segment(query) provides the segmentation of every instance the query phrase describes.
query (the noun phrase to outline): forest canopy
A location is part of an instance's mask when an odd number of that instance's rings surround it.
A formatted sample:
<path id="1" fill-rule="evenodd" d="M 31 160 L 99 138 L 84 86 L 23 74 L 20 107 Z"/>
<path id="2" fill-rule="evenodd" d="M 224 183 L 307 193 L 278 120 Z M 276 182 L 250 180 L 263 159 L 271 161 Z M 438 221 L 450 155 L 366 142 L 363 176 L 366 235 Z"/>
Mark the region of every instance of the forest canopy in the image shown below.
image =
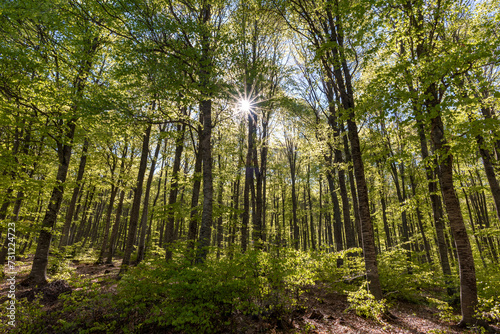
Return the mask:
<path id="1" fill-rule="evenodd" d="M 492 328 L 500 322 L 500 0 L 443 0 L 221 0 L 3 0 L 0 5 L 0 258 L 5 279 L 17 277 L 17 321 L 4 328 L 28 332 L 48 319 L 36 312 L 49 312 L 31 299 L 23 303 L 22 293 L 38 290 L 56 282 L 81 291 L 61 296 L 65 318 L 69 305 L 115 305 L 109 319 L 77 317 L 49 324 L 52 330 L 122 333 L 166 328 L 175 332 L 222 332 L 233 325 L 234 314 L 268 314 L 276 319 L 292 315 L 304 286 L 324 284 L 347 297 L 357 314 L 381 320 L 390 318 L 391 299 L 456 308 L 459 326 Z M 99 295 L 89 281 L 82 283 L 72 265 L 81 262 L 120 267 L 113 275 L 118 303 Z M 124 317 L 136 317 L 127 326 Z"/>

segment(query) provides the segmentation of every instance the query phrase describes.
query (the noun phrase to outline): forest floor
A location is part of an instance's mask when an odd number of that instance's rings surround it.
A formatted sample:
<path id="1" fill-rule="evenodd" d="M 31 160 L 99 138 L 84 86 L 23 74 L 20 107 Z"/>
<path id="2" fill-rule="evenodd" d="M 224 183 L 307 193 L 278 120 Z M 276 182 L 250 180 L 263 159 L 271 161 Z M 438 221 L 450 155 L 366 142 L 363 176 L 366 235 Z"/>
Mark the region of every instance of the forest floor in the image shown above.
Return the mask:
<path id="1" fill-rule="evenodd" d="M 391 317 L 378 321 L 361 317 L 352 310 L 346 311 L 349 306 L 346 295 L 338 293 L 321 284 L 306 287 L 305 291 L 299 298 L 297 309 L 291 315 L 290 321 L 280 325 L 281 329 L 277 329 L 276 321 L 271 321 L 256 317 L 246 316 L 239 314 L 234 315 L 233 323 L 236 327 L 236 333 L 370 333 L 438 333 L 442 334 L 469 333 L 482 333 L 477 329 L 462 329 L 450 322 L 445 321 L 440 318 L 440 310 L 431 306 L 401 301 L 392 301 L 390 309 Z M 72 261 L 70 265 L 76 274 L 100 285 L 102 293 L 113 293 L 117 286 L 117 281 L 112 279 L 118 273 L 120 266 L 120 261 L 116 261 L 111 265 L 98 265 L 87 262 Z M 17 282 L 21 282 L 28 275 L 32 258 L 26 258 L 17 262 L 18 268 Z M 56 310 L 61 306 L 56 294 L 53 299 L 49 297 L 42 302 L 46 311 Z M 9 288 L 6 280 L 2 279 L 0 286 L 0 304 L 4 302 Z M 18 284 L 16 288 L 16 296 L 26 296 L 29 289 Z M 500 328 L 496 326 L 491 326 L 493 332 L 500 333 Z"/>

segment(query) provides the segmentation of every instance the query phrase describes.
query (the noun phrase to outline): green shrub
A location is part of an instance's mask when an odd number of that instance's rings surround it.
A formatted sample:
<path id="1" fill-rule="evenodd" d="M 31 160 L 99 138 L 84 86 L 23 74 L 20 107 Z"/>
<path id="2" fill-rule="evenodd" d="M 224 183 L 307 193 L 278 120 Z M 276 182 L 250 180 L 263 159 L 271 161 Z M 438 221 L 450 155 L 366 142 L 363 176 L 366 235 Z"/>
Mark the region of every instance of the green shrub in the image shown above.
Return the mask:
<path id="1" fill-rule="evenodd" d="M 491 297 L 489 298 L 479 298 L 477 310 L 477 314 L 478 318 L 485 320 L 490 323 L 496 324 L 500 324 L 500 297 Z"/>
<path id="2" fill-rule="evenodd" d="M 428 302 L 439 310 L 437 314 L 440 319 L 444 321 L 451 322 L 457 322 L 460 320 L 460 316 L 453 313 L 453 308 L 445 301 L 430 297 L 426 298 Z"/>
<path id="3" fill-rule="evenodd" d="M 148 328 L 170 328 L 181 332 L 214 333 L 231 326 L 231 316 L 236 312 L 246 315 L 277 319 L 290 313 L 295 307 L 296 299 L 302 292 L 303 286 L 313 283 L 312 276 L 314 261 L 307 254 L 286 249 L 279 258 L 267 252 L 251 251 L 241 255 L 236 255 L 233 259 L 223 258 L 219 260 L 209 259 L 203 264 L 193 265 L 184 260 L 178 259 L 167 264 L 162 260 L 145 262 L 125 276 L 120 283 L 117 297 L 120 308 L 124 310 L 123 315 L 128 318 L 130 314 L 138 314 L 137 323 L 132 331 Z"/>
<path id="4" fill-rule="evenodd" d="M 414 302 L 423 302 L 425 300 L 421 292 L 422 290 L 433 291 L 444 291 L 445 284 L 442 275 L 438 273 L 428 264 L 421 264 L 416 262 L 408 261 L 405 251 L 401 248 L 394 248 L 379 255 L 378 260 L 378 266 L 381 284 L 384 291 L 392 298 Z M 411 268 L 411 273 L 408 272 L 408 268 Z"/>
<path id="5" fill-rule="evenodd" d="M 326 283 L 333 289 L 337 291 L 356 291 L 364 279 L 365 277 L 365 266 L 361 248 L 353 248 L 344 251 L 328 253 L 321 252 L 316 254 L 315 256 L 317 260 L 316 279 Z M 341 262 L 342 266 L 338 266 Z"/>
<path id="6" fill-rule="evenodd" d="M 388 308 L 385 300 L 376 300 L 374 296 L 368 291 L 368 283 L 365 281 L 357 291 L 346 291 L 347 295 L 347 299 L 350 305 L 346 311 L 350 310 L 354 310 L 357 315 L 360 316 L 373 319 L 381 323 L 382 316 L 384 315 Z"/>

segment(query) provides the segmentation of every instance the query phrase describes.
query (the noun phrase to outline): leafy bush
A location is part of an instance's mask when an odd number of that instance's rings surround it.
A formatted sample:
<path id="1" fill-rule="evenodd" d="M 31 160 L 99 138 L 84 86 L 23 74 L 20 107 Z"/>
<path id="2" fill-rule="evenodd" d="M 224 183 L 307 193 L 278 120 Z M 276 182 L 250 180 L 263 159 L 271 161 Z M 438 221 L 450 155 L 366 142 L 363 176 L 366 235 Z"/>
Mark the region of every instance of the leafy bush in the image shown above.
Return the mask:
<path id="1" fill-rule="evenodd" d="M 427 301 L 432 305 L 438 309 L 439 311 L 437 314 L 441 320 L 449 322 L 457 322 L 460 320 L 460 316 L 453 313 L 453 308 L 445 301 L 430 297 L 427 297 Z"/>
<path id="2" fill-rule="evenodd" d="M 316 279 L 326 283 L 333 289 L 337 291 L 341 291 L 345 290 L 350 291 L 356 291 L 361 283 L 365 276 L 365 271 L 364 258 L 361 256 L 362 252 L 362 248 L 354 248 L 339 252 L 325 253 L 322 252 L 315 255 L 317 260 Z"/>
<path id="3" fill-rule="evenodd" d="M 167 264 L 162 260 L 146 262 L 126 275 L 120 283 L 117 296 L 118 307 L 125 311 L 121 313 L 130 320 L 130 315 L 137 314 L 136 323 L 129 327 L 131 331 L 141 330 L 145 331 L 149 328 L 168 328 L 183 332 L 212 333 L 231 326 L 231 315 L 238 313 L 279 320 L 292 312 L 296 304 L 296 299 L 302 292 L 302 286 L 313 283 L 312 276 L 314 262 L 307 254 L 286 249 L 280 258 L 264 252 L 250 251 L 242 255 L 236 255 L 233 259 L 223 258 L 219 260 L 211 259 L 200 265 L 192 265 L 186 260 L 178 259 Z"/>
<path id="4" fill-rule="evenodd" d="M 500 298 L 496 297 L 491 297 L 487 299 L 485 298 L 479 298 L 477 310 L 477 316 L 482 319 L 488 322 L 496 324 L 500 324 Z"/>
<path id="5" fill-rule="evenodd" d="M 368 283 L 365 281 L 357 291 L 346 291 L 347 295 L 347 299 L 350 305 L 346 311 L 350 310 L 354 310 L 358 316 L 361 316 L 366 318 L 370 318 L 380 322 L 383 315 L 384 315 L 388 308 L 385 300 L 376 300 L 374 296 L 368 291 Z"/>
<path id="6" fill-rule="evenodd" d="M 424 301 L 421 292 L 422 290 L 435 291 L 444 291 L 445 284 L 443 277 L 427 264 L 423 264 L 415 262 L 408 262 L 405 252 L 402 248 L 394 248 L 379 255 L 378 260 L 378 266 L 381 284 L 384 291 L 387 291 L 387 295 L 394 299 L 405 300 L 412 302 L 420 302 Z M 411 268 L 411 273 L 407 272 L 409 267 Z"/>

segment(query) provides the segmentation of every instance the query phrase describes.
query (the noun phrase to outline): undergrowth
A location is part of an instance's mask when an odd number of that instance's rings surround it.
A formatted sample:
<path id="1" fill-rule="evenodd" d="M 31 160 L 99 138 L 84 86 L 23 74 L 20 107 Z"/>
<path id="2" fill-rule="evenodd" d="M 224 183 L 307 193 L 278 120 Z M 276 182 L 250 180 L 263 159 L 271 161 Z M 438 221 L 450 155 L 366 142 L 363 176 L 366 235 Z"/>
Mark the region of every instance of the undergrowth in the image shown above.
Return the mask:
<path id="1" fill-rule="evenodd" d="M 218 259 L 211 257 L 201 264 L 192 264 L 188 258 L 180 255 L 168 263 L 157 257 L 142 262 L 139 266 L 131 268 L 118 282 L 111 275 L 97 284 L 95 279 L 82 277 L 69 269 L 68 258 L 55 254 L 48 265 L 54 277 L 68 280 L 73 289 L 72 293 L 59 296 L 61 302 L 49 310 L 36 301 L 29 303 L 20 299 L 17 304 L 18 319 L 15 333 L 151 333 L 155 332 L 182 333 L 200 333 L 235 332 L 240 331 L 238 319 L 264 320 L 278 327 L 291 322 L 295 310 L 300 310 L 299 297 L 309 286 L 319 281 L 337 292 L 344 292 L 350 305 L 346 311 L 353 310 L 357 315 L 379 321 L 393 300 L 406 300 L 430 305 L 438 309 L 438 314 L 444 321 L 457 321 L 456 313 L 444 294 L 444 280 L 428 264 L 422 265 L 408 261 L 402 250 L 397 248 L 379 255 L 379 269 L 385 300 L 377 301 L 369 292 L 366 285 L 364 264 L 361 249 L 353 249 L 341 252 L 316 252 L 310 253 L 288 249 L 272 250 L 268 252 L 252 251 Z M 495 292 L 499 288 L 494 278 L 500 276 L 499 272 L 489 273 L 478 270 L 478 287 L 482 288 L 478 308 L 478 316 L 493 323 L 500 323 L 500 302 Z M 94 251 L 76 253 L 79 259 L 92 263 Z M 5 331 L 5 322 L 0 328 L 0 332 Z"/>

